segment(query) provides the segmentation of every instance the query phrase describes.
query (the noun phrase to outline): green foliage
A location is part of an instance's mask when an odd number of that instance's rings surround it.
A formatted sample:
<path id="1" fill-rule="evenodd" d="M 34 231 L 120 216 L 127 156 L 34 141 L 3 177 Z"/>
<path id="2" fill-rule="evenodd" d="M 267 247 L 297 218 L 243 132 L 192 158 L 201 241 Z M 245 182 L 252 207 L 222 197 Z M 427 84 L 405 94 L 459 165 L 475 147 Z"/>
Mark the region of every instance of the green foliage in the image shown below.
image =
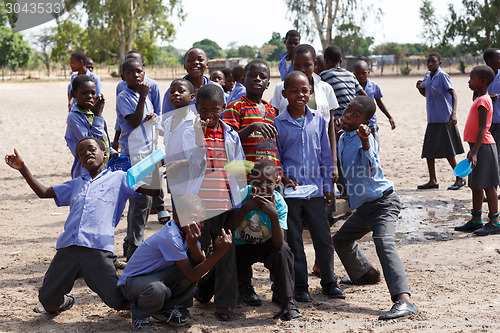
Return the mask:
<path id="1" fill-rule="evenodd" d="M 398 58 L 402 58 L 403 56 L 420 55 L 428 55 L 429 51 L 428 47 L 425 45 L 417 43 L 406 43 L 404 44 L 394 43 L 386 43 L 376 46 L 373 50 L 373 54 L 388 55 L 394 55 Z"/>
<path id="2" fill-rule="evenodd" d="M 422 37 L 426 40 L 429 47 L 433 48 L 440 38 L 441 37 L 441 33 L 437 18 L 435 16 L 435 10 L 432 4 L 432 0 L 422 0 L 421 8 L 420 6 L 419 11 L 420 18 L 423 22 L 423 28 Z"/>
<path id="3" fill-rule="evenodd" d="M 11 13 L 7 13 L 7 10 L 5 6 L 8 2 L 13 4 L 18 2 L 14 0 L 0 0 L 0 26 L 7 26 L 7 25 L 12 28 L 17 20 L 18 16 L 18 14 L 13 11 Z"/>
<path id="4" fill-rule="evenodd" d="M 52 32 L 54 44 L 53 44 L 51 57 L 53 61 L 69 63 L 70 56 L 73 52 L 80 51 L 87 52 L 88 36 L 83 28 L 71 18 L 68 18 L 59 22 Z M 93 61 L 100 61 L 96 57 Z M 94 54 L 88 54 L 91 56 L 94 58 Z"/>
<path id="5" fill-rule="evenodd" d="M 337 30 L 337 34 L 333 40 L 333 44 L 334 44 L 340 47 L 344 55 L 363 56 L 367 56 L 371 54 L 369 49 L 374 41 L 374 37 L 362 37 L 361 28 L 353 23 L 347 23 L 339 26 Z"/>
<path id="6" fill-rule="evenodd" d="M 224 57 L 224 52 L 222 49 L 216 42 L 209 39 L 203 39 L 203 40 L 193 43 L 193 47 L 198 47 L 204 50 L 209 60 L 212 59 L 220 58 Z"/>
<path id="7" fill-rule="evenodd" d="M 154 58 L 152 63 L 157 65 L 170 66 L 178 66 L 182 64 L 179 57 L 184 57 L 172 46 L 168 46 L 164 47 L 158 47 L 155 49 Z"/>
<path id="8" fill-rule="evenodd" d="M 286 47 L 284 43 L 284 38 L 277 32 L 273 32 L 270 40 L 259 49 L 259 53 L 262 59 L 266 61 L 278 61 L 282 59 L 280 55 L 286 52 Z"/>
<path id="9" fill-rule="evenodd" d="M 408 63 L 407 66 L 401 67 L 400 70 L 401 74 L 404 75 L 409 75 L 411 72 L 412 68 L 408 66 Z"/>
<path id="10" fill-rule="evenodd" d="M 14 32 L 7 26 L 0 26 L 0 67 L 9 67 L 13 70 L 19 67 L 24 66 L 29 62 L 31 55 L 32 51 L 30 47 L 23 37 L 20 33 Z"/>

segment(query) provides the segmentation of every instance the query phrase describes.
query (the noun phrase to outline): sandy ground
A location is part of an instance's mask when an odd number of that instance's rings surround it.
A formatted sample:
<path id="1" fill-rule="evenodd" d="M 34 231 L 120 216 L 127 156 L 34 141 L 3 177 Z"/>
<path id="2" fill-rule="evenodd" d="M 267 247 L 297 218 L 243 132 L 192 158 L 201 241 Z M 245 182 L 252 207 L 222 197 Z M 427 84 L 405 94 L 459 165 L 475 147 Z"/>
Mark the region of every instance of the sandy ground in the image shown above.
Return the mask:
<path id="1" fill-rule="evenodd" d="M 497 280 L 500 254 L 499 236 L 479 237 L 454 232 L 451 227 L 462 223 L 468 218 L 471 194 L 468 187 L 454 192 L 445 190 L 454 180 L 446 160 L 438 160 L 437 169 L 441 189 L 424 192 L 416 190 L 416 186 L 428 180 L 425 161 L 420 159 L 421 147 L 426 124 L 425 101 L 414 88 L 417 77 L 375 78 L 385 95 L 383 99 L 398 125 L 392 132 L 387 121 L 379 111 L 382 165 L 386 176 L 394 182 L 404 205 L 398 225 L 399 252 L 405 265 L 414 301 L 420 309 L 420 314 L 398 321 L 381 323 L 376 318 L 392 306 L 385 283 L 363 287 L 344 287 L 348 297 L 344 300 L 331 300 L 322 295 L 318 278 L 310 276 L 310 290 L 315 302 L 299 305 L 305 319 L 290 323 L 271 320 L 278 308 L 270 302 L 271 295 L 268 274 L 262 265 L 255 265 L 254 284 L 264 303 L 261 307 L 250 307 L 242 304 L 236 309 L 237 321 L 220 323 L 215 317 L 213 302 L 203 306 L 196 302 L 191 310 L 192 326 L 176 330 L 157 321 L 147 331 L 214 332 L 317 332 L 322 331 L 373 332 L 420 331 L 475 332 L 498 331 L 500 327 L 497 311 L 500 303 Z M 68 207 L 57 208 L 53 201 L 37 199 L 18 172 L 0 163 L 0 331 L 9 332 L 56 331 L 93 332 L 130 330 L 128 313 L 111 310 L 81 280 L 77 280 L 72 292 L 78 300 L 72 309 L 57 316 L 39 315 L 31 310 L 37 302 L 37 291 L 55 251 L 56 239 L 62 231 Z M 66 82 L 46 83 L 0 83 L 0 146 L 2 154 L 10 153 L 15 146 L 36 177 L 46 185 L 59 184 L 69 179 L 72 157 L 64 141 L 66 110 Z M 461 133 L 471 101 L 466 76 L 453 76 L 452 81 L 459 97 L 458 118 Z M 103 81 L 103 91 L 106 98 L 105 118 L 112 129 L 115 118 L 114 91 L 117 81 Z M 126 231 L 126 222 L 122 221 L 116 230 L 116 249 L 121 256 L 121 243 Z M 380 268 L 373 245 L 368 236 L 362 244 L 376 266 Z M 153 214 L 145 232 L 150 235 L 161 228 Z M 336 257 L 336 274 L 341 277 L 347 275 Z M 311 271 L 313 250 L 310 243 L 306 247 Z M 169 81 L 160 81 L 161 92 L 167 91 Z M 270 97 L 272 89 L 265 96 Z"/>

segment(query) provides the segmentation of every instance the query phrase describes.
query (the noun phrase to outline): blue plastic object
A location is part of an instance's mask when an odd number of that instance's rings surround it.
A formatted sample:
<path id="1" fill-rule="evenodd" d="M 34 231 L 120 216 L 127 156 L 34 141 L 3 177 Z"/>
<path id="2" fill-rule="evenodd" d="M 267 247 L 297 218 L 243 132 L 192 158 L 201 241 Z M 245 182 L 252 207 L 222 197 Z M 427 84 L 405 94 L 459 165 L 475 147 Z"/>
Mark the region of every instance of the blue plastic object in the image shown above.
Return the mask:
<path id="1" fill-rule="evenodd" d="M 112 171 L 116 171 L 121 170 L 126 172 L 127 170 L 131 168 L 131 162 L 129 157 L 125 155 L 119 155 L 121 156 L 116 156 L 109 160 L 106 166 L 106 168 Z"/>
<path id="2" fill-rule="evenodd" d="M 458 163 L 454 169 L 454 174 L 455 176 L 463 178 L 467 176 L 471 173 L 472 169 L 472 163 L 467 159 L 465 159 Z"/>
<path id="3" fill-rule="evenodd" d="M 129 187 L 132 186 L 143 179 L 148 175 L 155 169 L 155 165 L 163 159 L 166 155 L 162 147 L 152 153 L 148 156 L 132 167 L 127 171 L 127 182 Z"/>

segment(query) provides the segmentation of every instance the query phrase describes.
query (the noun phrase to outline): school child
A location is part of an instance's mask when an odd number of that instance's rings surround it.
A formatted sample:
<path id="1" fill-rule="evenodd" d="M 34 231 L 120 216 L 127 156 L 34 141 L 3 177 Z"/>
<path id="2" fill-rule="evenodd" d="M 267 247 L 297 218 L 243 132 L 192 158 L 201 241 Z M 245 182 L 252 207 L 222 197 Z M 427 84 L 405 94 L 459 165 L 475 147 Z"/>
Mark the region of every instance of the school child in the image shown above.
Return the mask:
<path id="1" fill-rule="evenodd" d="M 245 66 L 239 65 L 232 70 L 232 76 L 235 82 L 235 85 L 228 97 L 227 102 L 228 104 L 234 101 L 239 99 L 246 94 L 246 88 L 244 84 L 245 68 Z"/>
<path id="2" fill-rule="evenodd" d="M 151 102 L 148 97 L 149 89 L 149 85 L 144 82 L 144 68 L 142 63 L 134 57 L 125 61 L 122 66 L 124 78 L 127 84 L 127 88 L 120 93 L 117 98 L 117 110 L 119 111 L 118 118 L 122 132 L 120 137 L 121 153 L 130 157 L 133 166 L 153 152 L 155 148 L 156 125 L 157 117 L 153 111 Z M 148 217 L 151 204 L 151 198 L 144 196 L 140 196 L 129 200 L 129 210 L 127 216 L 127 235 L 124 242 L 124 254 L 128 260 L 136 249 L 142 242 L 144 238 L 144 230 Z M 151 186 L 160 189 L 159 169 L 157 168 L 152 173 Z"/>
<path id="3" fill-rule="evenodd" d="M 294 50 L 300 43 L 300 33 L 296 30 L 290 30 L 286 33 L 284 43 L 288 52 L 280 54 L 281 59 L 278 64 L 278 68 L 280 73 L 281 80 L 283 81 L 287 74 L 292 71 L 292 54 Z"/>
<path id="4" fill-rule="evenodd" d="M 188 74 L 182 78 L 191 82 L 195 89 L 194 94 L 194 100 L 190 103 L 195 105 L 198 90 L 203 86 L 209 84 L 214 84 L 222 90 L 223 90 L 221 86 L 211 81 L 208 77 L 204 76 L 204 72 L 208 65 L 208 61 L 206 53 L 200 48 L 196 47 L 193 47 L 187 51 L 184 56 L 184 68 Z M 163 100 L 162 111 L 167 117 L 173 115 L 173 110 L 175 109 L 170 103 L 168 99 L 169 92 L 168 89 L 164 96 Z"/>
<path id="5" fill-rule="evenodd" d="M 228 97 L 234 87 L 235 83 L 235 81 L 233 77 L 232 76 L 232 69 L 230 68 L 224 68 L 222 71 L 224 75 L 225 79 L 223 87 L 225 93 Z"/>
<path id="6" fill-rule="evenodd" d="M 491 97 L 493 102 L 493 112 L 492 123 L 489 131 L 492 135 L 496 143 L 500 143 L 500 100 L 498 97 L 500 93 L 500 75 L 497 73 L 500 68 L 500 50 L 495 48 L 490 48 L 485 51 L 483 55 L 484 62 L 494 71 L 495 78 L 488 88 L 488 93 Z M 500 144 L 497 144 L 497 150 L 500 162 Z"/>
<path id="7" fill-rule="evenodd" d="M 314 73 L 318 75 L 319 76 L 321 72 L 325 70 L 325 64 L 323 55 L 317 55 L 316 60 L 316 65 L 314 69 Z"/>
<path id="8" fill-rule="evenodd" d="M 87 61 L 86 66 L 89 71 L 92 72 L 94 71 L 94 62 L 92 58 L 88 57 L 87 56 Z"/>
<path id="9" fill-rule="evenodd" d="M 199 117 L 195 122 L 194 130 L 186 131 L 187 138 L 193 137 L 197 146 L 204 148 L 204 160 L 202 164 L 194 165 L 190 170 L 192 182 L 198 189 L 198 195 L 202 199 L 207 211 L 207 218 L 202 233 L 201 243 L 202 249 L 206 250 L 222 232 L 223 227 L 231 215 L 233 210 L 241 206 L 240 188 L 237 176 L 228 173 L 224 167 L 224 163 L 239 160 L 243 161 L 245 157 L 238 133 L 220 119 L 221 115 L 225 108 L 224 98 L 222 89 L 215 85 L 208 84 L 199 89 L 195 106 L 199 113 Z M 218 319 L 225 321 L 234 319 L 233 309 L 238 305 L 236 301 L 231 295 L 237 294 L 237 279 L 234 246 L 232 246 L 225 255 L 215 266 L 210 273 L 199 281 L 195 297 L 201 302 L 208 302 L 215 293 L 214 302 Z M 201 177 L 194 177 L 197 168 Z M 211 276 L 215 276 L 215 287 L 212 281 Z M 246 183 L 246 178 L 241 180 Z"/>
<path id="10" fill-rule="evenodd" d="M 332 298 L 345 298 L 345 293 L 339 288 L 333 269 L 333 245 L 326 213 L 327 205 L 333 204 L 334 200 L 332 179 L 334 170 L 333 159 L 328 137 L 325 118 L 312 111 L 307 105 L 310 94 L 310 85 L 307 77 L 303 72 L 294 71 L 285 77 L 283 94 L 288 100 L 288 108 L 275 119 L 275 126 L 278 132 L 277 139 L 278 150 L 283 174 L 283 182 L 285 187 L 301 185 L 316 185 L 317 189 L 307 197 L 299 199 L 295 198 L 285 199 L 289 209 L 288 220 L 287 241 L 294 255 L 295 287 L 295 299 L 300 302 L 312 302 L 308 289 L 308 280 L 307 263 L 302 239 L 303 225 L 307 225 L 312 238 L 316 256 L 321 273 L 321 284 L 323 293 Z"/>
<path id="11" fill-rule="evenodd" d="M 225 85 L 225 76 L 223 72 L 219 70 L 214 70 L 210 76 L 210 79 L 211 81 L 216 83 L 223 87 L 224 91 L 225 101 L 226 99 L 226 106 L 228 103 L 229 93 L 226 92 L 224 87 Z"/>
<path id="12" fill-rule="evenodd" d="M 466 157 L 472 164 L 473 169 L 469 176 L 469 186 L 472 191 L 472 216 L 471 220 L 461 226 L 455 227 L 455 230 L 460 231 L 474 232 L 477 236 L 483 236 L 500 233 L 500 224 L 498 210 L 498 202 L 496 186 L 500 185 L 499 178 L 498 155 L 495 141 L 489 130 L 492 122 L 493 112 L 493 107 L 491 98 L 488 93 L 488 87 L 494 81 L 495 77 L 494 71 L 488 66 L 476 66 L 470 73 L 469 88 L 474 91 L 477 96 L 472 105 L 465 125 L 464 134 L 464 141 L 469 143 L 470 150 Z M 489 222 L 483 226 L 482 217 L 483 190 L 486 195 L 489 212 Z"/>
<path id="13" fill-rule="evenodd" d="M 455 155 L 464 153 L 459 132 L 456 126 L 457 122 L 456 112 L 457 102 L 457 96 L 451 83 L 449 75 L 442 71 L 440 67 L 441 63 L 441 56 L 436 52 L 431 52 L 427 59 L 427 67 L 430 71 L 425 74 L 424 80 L 417 81 L 416 87 L 422 96 L 426 97 L 427 109 L 427 117 L 428 123 L 424 139 L 421 158 L 427 158 L 427 164 L 429 172 L 429 181 L 423 185 L 418 185 L 417 189 L 435 189 L 439 188 L 435 170 L 435 158 L 446 158 L 453 170 L 456 165 Z M 455 183 L 448 187 L 448 190 L 457 190 L 464 186 L 467 182 L 462 178 L 456 177 Z"/>
<path id="14" fill-rule="evenodd" d="M 279 173 L 278 165 L 267 159 L 263 159 L 255 163 L 251 173 L 251 180 L 249 185 L 241 190 L 242 206 L 230 219 L 226 227 L 234 232 L 238 277 L 242 275 L 246 276 L 252 269 L 252 265 L 257 262 L 262 262 L 270 272 L 273 283 L 273 299 L 280 303 L 281 311 L 273 318 L 287 321 L 302 317 L 299 311 L 293 303 L 294 280 L 293 255 L 284 238 L 284 232 L 287 228 L 287 214 L 288 208 L 284 199 L 276 190 Z M 235 293 L 234 298 L 238 297 Z"/>
<path id="15" fill-rule="evenodd" d="M 381 92 L 380 88 L 377 83 L 369 79 L 370 71 L 366 62 L 362 60 L 358 60 L 354 65 L 354 74 L 356 78 L 362 87 L 368 97 L 372 98 L 376 103 L 379 108 L 384 114 L 388 119 L 391 125 L 391 129 L 394 130 L 396 127 L 395 122 L 382 101 L 383 96 Z M 377 119 L 375 113 L 368 124 L 372 134 L 377 142 L 379 142 L 378 131 Z"/>
<path id="16" fill-rule="evenodd" d="M 380 281 L 380 273 L 371 263 L 356 241 L 371 231 L 373 239 L 391 297 L 394 303 L 391 309 L 380 316 L 378 320 L 387 320 L 401 317 L 418 312 L 417 307 L 411 303 L 410 292 L 403 264 L 395 248 L 395 228 L 401 206 L 398 196 L 394 191 L 394 184 L 384 177 L 377 153 L 377 143 L 371 134 L 368 124 L 376 109 L 374 101 L 366 96 L 354 97 L 345 109 L 340 122 L 344 132 L 341 136 L 338 143 L 338 155 L 344 174 L 346 186 L 346 191 L 351 209 L 355 210 L 333 237 L 335 249 L 345 268 L 350 278 L 349 282 L 358 285 L 376 283 Z"/>
<path id="17" fill-rule="evenodd" d="M 71 95 L 72 87 L 72 83 L 75 77 L 79 75 L 85 75 L 89 76 L 94 80 L 96 87 L 96 96 L 100 95 L 102 90 L 101 87 L 101 83 L 100 79 L 97 75 L 93 73 L 86 67 L 87 59 L 86 55 L 82 52 L 74 52 L 70 57 L 70 67 L 72 72 L 78 72 L 71 76 L 70 83 L 68 87 L 68 109 L 71 109 L 71 106 L 77 103 Z"/>
<path id="18" fill-rule="evenodd" d="M 350 101 L 357 94 L 362 95 L 366 95 L 366 94 L 354 75 L 347 70 L 341 67 L 342 61 L 342 54 L 341 50 L 338 46 L 334 45 L 326 48 L 324 52 L 325 70 L 319 74 L 321 79 L 331 85 L 336 95 L 339 106 L 334 112 L 334 122 L 342 116 L 343 111 Z"/>
<path id="19" fill-rule="evenodd" d="M 76 153 L 76 144 L 84 137 L 92 136 L 102 141 L 105 147 L 106 154 L 105 163 L 112 157 L 118 153 L 111 147 L 106 123 L 102 115 L 105 101 L 102 95 L 96 97 L 96 87 L 92 77 L 85 75 L 79 75 L 73 80 L 71 93 L 76 102 L 71 108 L 67 118 L 67 124 L 65 138 L 67 145 L 74 157 L 74 161 L 71 170 L 71 177 L 74 178 L 88 174 L 87 170 L 83 168 Z"/>
<path id="20" fill-rule="evenodd" d="M 161 230 L 144 241 L 131 258 L 117 283 L 123 294 L 130 302 L 131 324 L 134 331 L 151 325 L 149 319 L 150 315 L 173 326 L 185 326 L 190 320 L 188 308 L 193 305 L 193 294 L 196 282 L 217 263 L 230 247 L 232 242 L 231 234 L 222 230 L 222 234 L 215 241 L 215 250 L 207 260 L 199 247 L 199 241 L 204 223 L 205 210 L 201 199 L 194 195 L 185 195 L 177 201 L 177 210 L 174 214 L 174 219 L 165 224 Z"/>
<path id="21" fill-rule="evenodd" d="M 76 279 L 82 275 L 90 289 L 97 293 L 107 306 L 119 310 L 127 308 L 128 303 L 116 285 L 118 280 L 113 262 L 114 232 L 128 199 L 143 193 L 151 195 L 154 191 L 145 189 L 137 184 L 131 187 L 127 186 L 126 173 L 121 171 L 111 172 L 105 168 L 104 160 L 106 156 L 105 148 L 102 141 L 93 137 L 81 138 L 76 147 L 77 154 L 83 167 L 88 171 L 87 175 L 73 179 L 57 186 L 45 187 L 31 173 L 15 148 L 13 155 L 6 155 L 5 160 L 9 166 L 19 171 L 33 191 L 41 198 L 54 198 L 56 206 L 70 206 L 70 212 L 64 226 L 64 230 L 58 238 L 56 246 L 57 251 L 44 277 L 43 283 L 39 291 L 40 304 L 33 311 L 55 313 L 72 308 L 76 298 L 69 294 Z M 80 230 L 76 234 L 73 230 Z"/>
<path id="22" fill-rule="evenodd" d="M 263 94 L 269 85 L 270 79 L 270 70 L 267 64 L 261 60 L 255 60 L 246 65 L 244 73 L 244 85 L 246 88 L 246 94 L 239 99 L 231 103 L 224 112 L 222 119 L 231 127 L 238 132 L 245 154 L 245 158 L 250 161 L 256 162 L 263 159 L 271 159 L 280 170 L 280 166 L 275 138 L 277 133 L 274 125 L 275 111 L 272 105 L 262 99 Z M 240 298 L 249 305 L 260 305 L 261 301 L 251 285 L 252 272 L 251 268 L 246 276 L 240 274 L 238 278 Z"/>

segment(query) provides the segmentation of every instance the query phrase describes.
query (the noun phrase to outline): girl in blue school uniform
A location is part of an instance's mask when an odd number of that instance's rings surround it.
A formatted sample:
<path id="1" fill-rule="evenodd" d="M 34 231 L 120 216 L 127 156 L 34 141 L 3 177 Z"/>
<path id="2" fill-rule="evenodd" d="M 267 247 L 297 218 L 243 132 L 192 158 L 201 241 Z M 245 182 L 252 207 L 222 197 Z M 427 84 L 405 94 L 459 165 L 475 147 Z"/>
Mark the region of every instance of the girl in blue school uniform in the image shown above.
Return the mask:
<path id="1" fill-rule="evenodd" d="M 430 71 L 425 74 L 424 80 L 418 80 L 416 86 L 422 96 L 426 97 L 427 107 L 427 117 L 428 123 L 425 135 L 421 158 L 426 158 L 429 172 L 429 181 L 417 187 L 419 189 L 435 189 L 439 188 L 435 170 L 435 159 L 440 158 L 446 158 L 453 170 L 456 165 L 455 155 L 464 153 L 464 152 L 457 126 L 456 110 L 457 104 L 457 96 L 453 88 L 449 75 L 441 70 L 441 56 L 436 52 L 431 52 L 427 59 L 427 67 Z M 466 184 L 464 178 L 456 177 L 455 183 L 448 187 L 448 190 L 458 190 Z"/>

